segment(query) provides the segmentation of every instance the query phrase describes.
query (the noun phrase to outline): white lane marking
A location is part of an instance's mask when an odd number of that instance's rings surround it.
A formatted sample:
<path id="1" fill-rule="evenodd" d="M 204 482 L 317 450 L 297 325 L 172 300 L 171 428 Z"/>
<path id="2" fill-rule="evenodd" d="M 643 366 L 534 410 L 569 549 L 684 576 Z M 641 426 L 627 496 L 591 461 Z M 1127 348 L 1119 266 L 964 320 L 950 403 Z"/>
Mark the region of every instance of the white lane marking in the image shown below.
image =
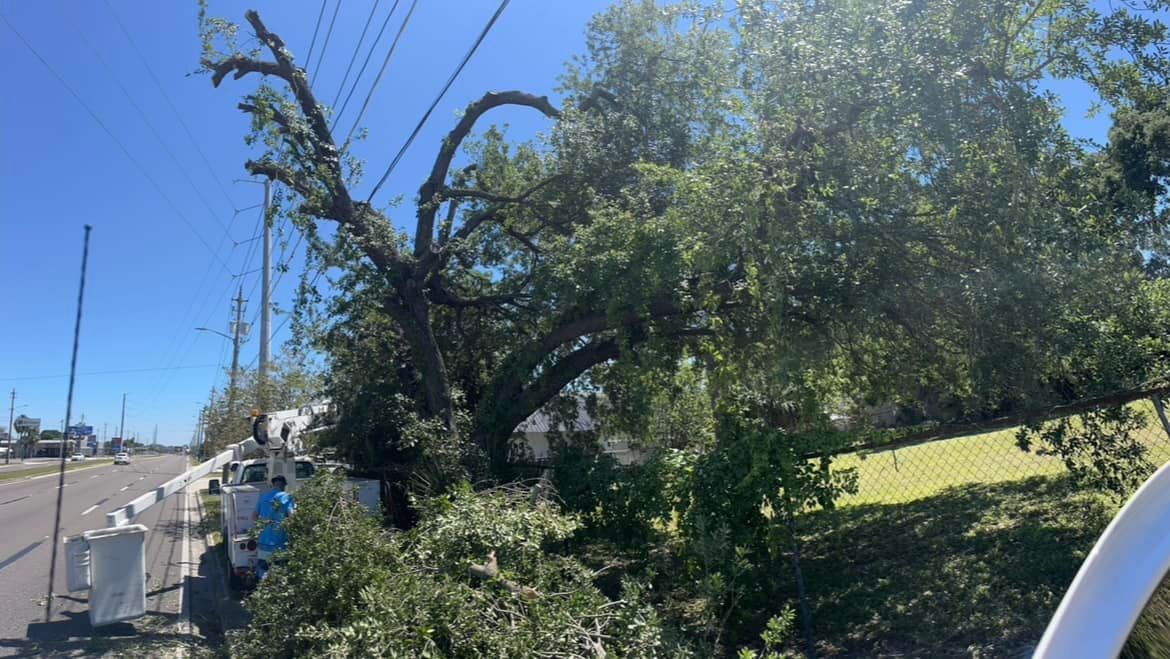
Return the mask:
<path id="1" fill-rule="evenodd" d="M 129 487 L 128 485 L 121 488 L 120 491 L 124 491 L 128 489 L 129 489 Z"/>
<path id="2" fill-rule="evenodd" d="M 89 478 L 94 479 L 95 479 L 101 476 L 100 475 L 99 473 L 98 475 L 94 475 Z"/>
<path id="3" fill-rule="evenodd" d="M 71 485 L 75 483 L 65 483 L 67 484 L 57 486 L 57 488 L 55 489 L 59 489 L 70 486 Z"/>
<path id="4" fill-rule="evenodd" d="M 83 516 L 87 515 L 98 507 L 97 505 L 92 505 L 80 514 Z"/>
<path id="5" fill-rule="evenodd" d="M 142 476 L 138 479 L 140 480 L 144 480 L 146 477 L 147 476 Z"/>

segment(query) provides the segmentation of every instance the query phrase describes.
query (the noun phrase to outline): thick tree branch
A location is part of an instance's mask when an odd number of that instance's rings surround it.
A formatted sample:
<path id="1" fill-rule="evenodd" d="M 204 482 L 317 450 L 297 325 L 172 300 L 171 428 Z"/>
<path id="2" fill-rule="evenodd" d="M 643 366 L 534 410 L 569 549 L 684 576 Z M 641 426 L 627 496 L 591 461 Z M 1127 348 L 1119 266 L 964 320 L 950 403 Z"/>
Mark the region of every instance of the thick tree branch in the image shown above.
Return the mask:
<path id="1" fill-rule="evenodd" d="M 523 297 L 520 292 L 489 295 L 484 295 L 473 297 L 463 297 L 451 291 L 444 283 L 441 277 L 435 277 L 430 280 L 428 288 L 428 299 L 433 303 L 458 309 L 467 308 L 476 308 L 487 309 L 496 308 L 506 305 L 522 306 L 518 302 Z"/>
<path id="2" fill-rule="evenodd" d="M 468 106 L 460 120 L 443 141 L 430 174 L 420 187 L 414 254 L 419 258 L 428 253 L 433 239 L 434 223 L 439 201 L 435 197 L 445 183 L 452 161 L 459 147 L 482 115 L 498 106 L 511 105 L 531 107 L 552 118 L 560 117 L 560 111 L 553 106 L 546 97 L 518 91 L 490 92 Z"/>
<path id="3" fill-rule="evenodd" d="M 311 200 L 318 192 L 307 179 L 298 172 L 269 160 L 254 161 L 249 159 L 245 164 L 245 169 L 252 175 L 264 176 L 272 180 L 278 181 L 294 191 L 307 201 Z"/>
<path id="4" fill-rule="evenodd" d="M 265 76 L 274 76 L 283 77 L 280 66 L 275 63 L 256 60 L 240 55 L 235 55 L 218 63 L 212 67 L 212 82 L 214 87 L 218 87 L 227 74 L 234 71 L 233 79 L 237 80 L 251 73 L 259 73 Z"/>
<path id="5" fill-rule="evenodd" d="M 499 212 L 511 205 L 524 202 L 541 189 L 556 180 L 557 175 L 536 183 L 516 197 L 497 197 L 501 200 L 467 217 L 459 229 L 439 244 L 438 249 L 434 249 L 428 241 L 427 250 L 418 261 L 418 272 L 425 276 L 442 267 L 451 255 L 453 247 L 465 241 L 486 222 L 494 220 Z M 450 231 L 450 226 L 443 225 L 440 233 L 445 237 Z M 487 195 L 491 193 L 481 193 Z"/>
<path id="6" fill-rule="evenodd" d="M 930 426 L 921 429 L 903 428 L 902 434 L 894 439 L 873 441 L 850 445 L 824 452 L 806 454 L 804 458 L 811 459 L 853 453 L 874 452 L 899 449 L 946 439 L 982 434 L 1028 424 L 1040 423 L 1054 419 L 1080 414 L 1105 407 L 1125 405 L 1135 401 L 1154 396 L 1162 397 L 1170 393 L 1170 386 L 1162 381 L 1154 384 L 1148 384 L 1134 389 L 1052 406 L 1037 408 L 1005 416 L 982 421 L 947 423 Z M 898 433 L 897 429 L 886 430 L 886 434 Z"/>
<path id="7" fill-rule="evenodd" d="M 307 155 L 324 166 L 319 173 L 298 174 L 269 161 L 247 163 L 249 171 L 282 181 L 307 199 L 306 209 L 320 217 L 333 220 L 348 228 L 376 267 L 394 280 L 401 279 L 407 269 L 394 244 L 378 231 L 374 224 L 387 221 L 367 205 L 354 203 L 346 185 L 338 150 L 330 132 L 323 108 L 316 100 L 304 70 L 296 66 L 282 39 L 267 28 L 256 11 L 250 10 L 244 14 L 257 37 L 269 49 L 276 62 L 265 62 L 238 55 L 233 56 L 213 65 L 213 83 L 217 86 L 226 74 L 234 70 L 236 78 L 255 72 L 278 77 L 286 83 L 294 97 L 308 126 Z M 282 114 L 274 119 L 286 128 L 291 125 L 291 119 Z M 328 208 L 313 200 L 311 195 L 325 195 Z M 321 184 L 324 190 L 318 190 L 307 182 L 310 177 Z M 242 104 L 241 108 L 253 112 L 260 109 L 253 104 Z"/>

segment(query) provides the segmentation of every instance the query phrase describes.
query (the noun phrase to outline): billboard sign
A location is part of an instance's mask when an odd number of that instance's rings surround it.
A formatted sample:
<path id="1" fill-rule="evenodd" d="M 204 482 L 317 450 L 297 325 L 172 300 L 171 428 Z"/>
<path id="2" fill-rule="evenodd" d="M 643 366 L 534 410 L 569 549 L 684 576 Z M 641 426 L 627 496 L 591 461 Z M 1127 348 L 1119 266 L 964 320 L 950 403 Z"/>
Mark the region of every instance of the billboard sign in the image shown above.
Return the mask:
<path id="1" fill-rule="evenodd" d="M 40 427 L 41 419 L 28 417 L 22 414 L 15 419 L 14 424 L 14 428 L 19 432 L 34 432 L 38 431 Z"/>
<path id="2" fill-rule="evenodd" d="M 93 427 L 84 425 L 73 425 L 68 428 L 67 437 L 74 438 L 86 437 L 93 434 Z"/>

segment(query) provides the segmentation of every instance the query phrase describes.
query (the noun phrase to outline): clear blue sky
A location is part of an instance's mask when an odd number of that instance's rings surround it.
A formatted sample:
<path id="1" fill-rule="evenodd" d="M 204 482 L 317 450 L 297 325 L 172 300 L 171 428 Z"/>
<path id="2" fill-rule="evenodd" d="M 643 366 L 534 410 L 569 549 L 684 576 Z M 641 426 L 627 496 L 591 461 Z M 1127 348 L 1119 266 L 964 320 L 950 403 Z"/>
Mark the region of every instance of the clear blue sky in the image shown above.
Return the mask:
<path id="1" fill-rule="evenodd" d="M 228 80 L 216 91 L 206 76 L 192 76 L 199 53 L 195 1 L 141 2 L 3 2 L 0 11 L 77 93 L 158 184 L 161 194 L 84 108 L 6 26 L 0 24 L 0 55 L 7 94 L 0 108 L 0 284 L 4 293 L 0 329 L 0 385 L 4 427 L 8 420 L 8 391 L 17 389 L 17 413 L 41 418 L 43 427 L 55 428 L 64 417 L 83 223 L 93 228 L 73 417 L 116 434 L 122 393 L 129 392 L 126 429 L 148 440 L 157 424 L 160 442 L 177 444 L 190 440 L 200 403 L 214 384 L 223 387 L 231 346 L 217 335 L 192 331 L 198 325 L 227 331 L 230 299 L 238 283 L 231 275 L 259 266 L 258 254 L 247 266 L 248 244 L 231 246 L 254 235 L 259 211 L 232 212 L 260 202 L 261 186 L 231 183 L 244 175 L 246 118 L 234 107 L 241 95 L 255 88 L 256 79 Z M 517 88 L 551 95 L 564 62 L 583 49 L 583 29 L 590 16 L 607 4 L 602 0 L 513 0 L 379 196 L 384 201 L 399 193 L 411 198 L 459 108 L 488 90 Z M 356 149 L 369 166 L 365 189 L 370 188 L 494 10 L 496 0 L 421 0 L 364 120 L 371 137 Z M 244 9 L 255 7 L 300 59 L 306 56 L 321 4 L 317 0 L 246 2 L 210 0 L 210 13 L 243 23 Z M 343 0 L 314 88 L 325 103 L 333 99 L 374 0 Z M 110 6 L 131 34 L 211 165 L 207 166 L 111 14 Z M 351 122 L 398 23 L 394 18 L 346 114 Z M 516 136 L 528 135 L 545 125 L 533 113 L 500 113 Z M 292 260 L 293 270 L 274 287 L 273 300 L 290 308 L 303 244 Z M 258 272 L 242 277 L 250 318 L 259 307 Z M 361 57 L 393 3 L 381 0 Z M 316 45 L 314 68 L 335 3 L 330 0 Z M 254 362 L 258 347 L 255 333 L 243 349 L 242 364 Z M 130 373 L 84 374 L 166 367 L 181 369 Z M 144 120 L 119 87 L 120 82 L 150 121 Z M 287 326 L 274 336 L 274 346 L 289 336 Z M 204 243 L 220 249 L 221 266 Z M 410 0 L 402 0 L 396 16 L 401 18 Z"/>
<path id="2" fill-rule="evenodd" d="M 258 273 L 232 278 L 259 265 L 247 242 L 257 227 L 258 211 L 232 212 L 260 202 L 261 187 L 231 182 L 244 176 L 246 118 L 234 108 L 239 96 L 255 88 L 256 80 L 227 81 L 216 91 L 205 76 L 192 76 L 199 52 L 195 1 L 101 2 L 5 2 L 0 11 L 76 92 L 157 183 L 161 193 L 84 108 L 6 26 L 0 25 L 0 52 L 7 98 L 0 105 L 0 268 L 4 305 L 0 327 L 0 385 L 6 424 L 9 390 L 16 388 L 18 412 L 42 418 L 43 427 L 57 428 L 64 415 L 83 223 L 94 225 L 73 416 L 116 434 L 122 393 L 128 392 L 127 431 L 149 439 L 156 425 L 161 443 L 176 444 L 190 440 L 199 405 L 213 385 L 223 387 L 230 352 L 227 340 L 192 329 L 200 325 L 227 331 L 230 296 L 241 282 L 249 299 L 248 318 L 259 308 Z M 456 111 L 487 90 L 517 88 L 551 95 L 564 62 L 582 50 L 586 20 L 607 4 L 604 0 L 514 0 L 381 193 L 382 201 L 400 193 L 411 199 Z M 356 149 L 367 162 L 367 189 L 382 171 L 493 10 L 496 0 L 422 0 L 367 114 L 370 138 Z M 240 22 L 245 9 L 253 6 L 299 57 L 306 55 L 321 4 L 316 0 L 249 2 L 210 1 L 211 13 Z M 334 94 L 374 0 L 343 0 L 315 88 L 326 103 Z M 1101 139 L 1106 120 L 1083 121 L 1087 101 L 1077 86 L 1057 85 L 1070 109 L 1069 124 L 1077 134 Z M 133 36 L 209 163 L 205 163 L 111 14 L 111 8 Z M 511 124 L 513 136 L 527 136 L 545 125 L 533 112 L 511 112 L 494 117 Z M 279 281 L 272 299 L 289 309 L 302 249 L 290 257 L 293 272 Z M 396 25 L 394 21 L 358 90 L 366 91 Z M 381 0 L 365 50 L 393 1 Z M 256 333 L 243 349 L 242 364 L 255 362 Z M 316 46 L 319 53 L 335 2 L 330 0 Z M 119 82 L 147 117 L 145 121 L 119 87 Z M 287 326 L 274 336 L 274 345 L 288 337 Z"/>

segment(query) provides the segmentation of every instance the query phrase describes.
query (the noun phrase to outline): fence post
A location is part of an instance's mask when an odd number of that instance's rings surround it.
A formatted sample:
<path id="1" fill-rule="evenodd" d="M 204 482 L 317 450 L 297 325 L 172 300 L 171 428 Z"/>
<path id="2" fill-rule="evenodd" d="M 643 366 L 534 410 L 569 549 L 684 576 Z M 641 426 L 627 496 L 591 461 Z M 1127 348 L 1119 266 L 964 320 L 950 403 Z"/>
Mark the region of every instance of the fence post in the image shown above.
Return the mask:
<path id="1" fill-rule="evenodd" d="M 815 659 L 816 655 L 812 613 L 807 594 L 806 585 L 801 567 L 801 543 L 797 532 L 794 515 L 788 511 L 786 522 L 792 542 L 792 548 L 791 557 L 798 594 L 798 602 L 800 614 L 802 633 L 805 643 L 805 654 L 807 659 Z"/>
<path id="2" fill-rule="evenodd" d="M 1170 439 L 1170 421 L 1168 421 L 1160 395 L 1154 395 L 1151 398 L 1162 427 Z"/>

